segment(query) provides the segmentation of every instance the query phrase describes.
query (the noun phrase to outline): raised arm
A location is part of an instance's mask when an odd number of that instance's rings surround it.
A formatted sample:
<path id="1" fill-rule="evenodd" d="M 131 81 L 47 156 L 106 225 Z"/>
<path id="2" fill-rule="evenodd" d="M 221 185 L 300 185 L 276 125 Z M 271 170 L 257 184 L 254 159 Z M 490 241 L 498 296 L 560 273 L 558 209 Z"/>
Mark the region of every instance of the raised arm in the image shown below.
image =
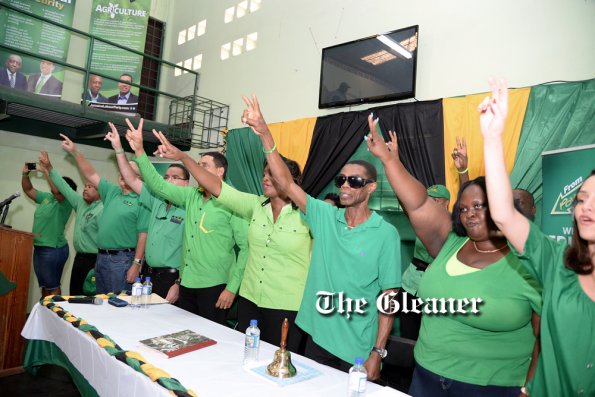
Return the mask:
<path id="1" fill-rule="evenodd" d="M 81 172 L 85 178 L 92 184 L 97 187 L 100 181 L 100 176 L 96 172 L 94 168 L 90 163 L 81 153 L 76 150 L 76 146 L 65 134 L 59 134 L 63 139 L 62 146 L 66 151 L 70 153 L 77 162 L 78 167 Z"/>
<path id="2" fill-rule="evenodd" d="M 30 180 L 29 175 L 30 171 L 28 167 L 26 162 L 25 164 L 22 171 L 22 182 L 21 180 L 22 188 L 23 192 L 30 198 L 35 201 L 36 199 L 36 195 L 37 191 L 36 190 L 33 186 Z"/>
<path id="3" fill-rule="evenodd" d="M 366 140 L 370 152 L 382 162 L 389 182 L 392 188 L 407 214 L 416 233 L 432 257 L 437 256 L 452 228 L 451 220 L 448 211 L 433 201 L 427 194 L 426 188 L 408 172 L 400 160 L 398 153 L 397 137 L 395 132 L 389 131 L 392 142 L 390 151 L 377 130 L 378 119 L 374 119 L 372 113 L 368 118 L 370 133 Z"/>
<path id="4" fill-rule="evenodd" d="M 467 148 L 465 136 L 461 138 L 457 136 L 456 141 L 457 147 L 454 148 L 451 155 L 454 161 L 455 166 L 457 170 L 459 179 L 459 187 L 468 181 L 469 181 L 468 164 Z"/>
<path id="5" fill-rule="evenodd" d="M 519 253 L 523 253 L 530 227 L 529 221 L 519 212 L 514 208 L 512 190 L 504 159 L 504 147 L 502 139 L 508 108 L 508 90 L 506 82 L 502 80 L 497 82 L 490 78 L 492 97 L 486 97 L 478 107 L 480 115 L 480 125 L 483 137 L 487 192 L 491 217 L 500 230 Z"/>
<path id="6" fill-rule="evenodd" d="M 262 115 L 257 97 L 252 94 L 252 101 L 245 96 L 242 97 L 247 106 L 242 115 L 242 122 L 250 126 L 256 135 L 258 135 L 263 145 L 263 151 L 265 154 L 272 176 L 280 187 L 287 195 L 300 209 L 304 213 L 306 213 L 306 206 L 307 196 L 304 190 L 298 185 L 294 181 L 289 170 L 276 149 L 276 144 Z"/>
<path id="7" fill-rule="evenodd" d="M 141 194 L 143 183 L 141 179 L 132 168 L 129 163 L 124 150 L 123 150 L 119 134 L 113 123 L 109 122 L 110 131 L 106 135 L 104 139 L 110 141 L 115 152 L 118 165 L 121 175 L 128 186 L 137 194 Z M 142 131 L 143 119 L 141 118 L 138 129 Z M 128 119 L 125 119 L 129 126 L 129 128 L 133 128 L 132 125 Z"/>
<path id="8" fill-rule="evenodd" d="M 39 158 L 40 169 L 43 173 L 47 181 L 50 188 L 51 193 L 55 195 L 59 193 L 62 194 L 60 190 L 53 182 L 49 174 L 53 167 L 49 159 L 49 155 L 48 155 L 47 151 L 41 151 Z"/>
<path id="9" fill-rule="evenodd" d="M 160 142 L 158 149 L 154 154 L 159 154 L 160 157 L 174 160 L 181 161 L 191 174 L 203 188 L 210 192 L 213 196 L 218 197 L 221 191 L 221 181 L 214 175 L 205 170 L 185 153 L 181 151 L 169 142 L 162 132 L 158 132 L 153 129 L 153 133 Z M 126 137 L 131 147 L 135 152 L 136 157 L 142 157 L 145 153 L 143 143 L 142 130 L 138 128 L 134 129 L 130 123 L 129 128 L 126 134 Z"/>

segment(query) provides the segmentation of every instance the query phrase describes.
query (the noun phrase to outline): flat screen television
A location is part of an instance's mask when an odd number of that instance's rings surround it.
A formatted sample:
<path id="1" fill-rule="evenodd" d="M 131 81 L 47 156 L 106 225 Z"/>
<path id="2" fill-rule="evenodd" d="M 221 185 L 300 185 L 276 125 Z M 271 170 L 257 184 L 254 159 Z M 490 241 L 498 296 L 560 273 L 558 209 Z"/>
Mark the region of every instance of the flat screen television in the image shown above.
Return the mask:
<path id="1" fill-rule="evenodd" d="M 411 98 L 415 96 L 418 40 L 418 25 L 413 26 L 329 47 L 323 49 L 321 71 L 318 108 L 339 107 L 349 105 Z"/>

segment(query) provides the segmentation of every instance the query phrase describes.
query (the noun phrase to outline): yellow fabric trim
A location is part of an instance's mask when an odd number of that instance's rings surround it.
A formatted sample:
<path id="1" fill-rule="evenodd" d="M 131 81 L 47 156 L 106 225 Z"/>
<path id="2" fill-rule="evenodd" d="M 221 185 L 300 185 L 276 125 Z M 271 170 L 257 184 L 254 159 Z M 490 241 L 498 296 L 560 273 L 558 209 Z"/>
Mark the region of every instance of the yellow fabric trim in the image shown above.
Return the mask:
<path id="1" fill-rule="evenodd" d="M 102 348 L 104 348 L 108 346 L 110 347 L 114 347 L 114 344 L 108 340 L 104 338 L 99 338 L 98 337 L 97 342 Z"/>
<path id="2" fill-rule="evenodd" d="M 483 140 L 479 124 L 479 115 L 476 108 L 489 93 L 483 93 L 457 98 L 443 98 L 444 138 L 445 172 L 446 185 L 452 196 L 450 204 L 451 209 L 455 202 L 459 188 L 458 174 L 451 155 L 453 150 L 456 146 L 456 136 L 466 137 L 469 171 L 470 180 L 485 174 L 483 155 Z M 509 106 L 508 117 L 503 138 L 505 150 L 505 160 L 507 169 L 510 174 L 513 167 L 530 91 L 530 87 L 520 89 L 510 89 L 509 94 Z"/>
<path id="3" fill-rule="evenodd" d="M 127 351 L 126 354 L 126 356 L 137 360 L 139 361 L 146 362 L 145 358 L 140 354 L 136 352 L 132 351 Z"/>
<path id="4" fill-rule="evenodd" d="M 317 118 L 305 118 L 286 122 L 269 124 L 269 128 L 274 139 L 277 145 L 277 149 L 279 153 L 288 158 L 295 161 L 299 164 L 302 172 L 307 161 L 315 124 Z"/>
<path id="5" fill-rule="evenodd" d="M 156 367 L 150 364 L 142 364 L 141 367 L 144 373 L 154 382 L 160 378 L 171 378 L 171 377 L 167 372 Z"/>

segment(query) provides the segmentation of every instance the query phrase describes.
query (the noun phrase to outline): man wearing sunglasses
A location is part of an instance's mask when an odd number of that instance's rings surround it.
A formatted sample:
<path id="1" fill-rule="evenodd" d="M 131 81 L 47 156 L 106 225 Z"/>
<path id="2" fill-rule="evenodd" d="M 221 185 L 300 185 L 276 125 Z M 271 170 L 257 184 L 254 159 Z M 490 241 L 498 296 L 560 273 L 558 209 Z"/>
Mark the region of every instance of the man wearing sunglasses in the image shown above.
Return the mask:
<path id="1" fill-rule="evenodd" d="M 306 346 L 305 355 L 319 362 L 347 372 L 357 356 L 366 358 L 365 366 L 370 380 L 379 379 L 381 359 L 386 356 L 385 345 L 393 324 L 394 317 L 379 312 L 375 305 L 376 299 L 383 291 L 391 292 L 400 287 L 400 240 L 397 230 L 369 208 L 368 203 L 371 194 L 375 191 L 377 174 L 373 165 L 364 161 L 353 161 L 345 165 L 334 181 L 340 192 L 340 202 L 345 208 L 340 209 L 308 195 L 294 181 L 276 149 L 276 145 L 261 112 L 257 98 L 253 95 L 251 100 L 243 96 L 246 106 L 241 120 L 250 126 L 260 138 L 273 177 L 281 188 L 301 210 L 314 238 L 310 269 L 296 322 L 309 336 Z M 322 315 L 317 309 L 317 300 L 320 293 L 333 297 L 335 307 L 340 304 L 338 296 L 349 298 L 354 302 L 368 302 L 363 308 L 364 313 L 351 312 L 349 316 L 338 311 Z"/>

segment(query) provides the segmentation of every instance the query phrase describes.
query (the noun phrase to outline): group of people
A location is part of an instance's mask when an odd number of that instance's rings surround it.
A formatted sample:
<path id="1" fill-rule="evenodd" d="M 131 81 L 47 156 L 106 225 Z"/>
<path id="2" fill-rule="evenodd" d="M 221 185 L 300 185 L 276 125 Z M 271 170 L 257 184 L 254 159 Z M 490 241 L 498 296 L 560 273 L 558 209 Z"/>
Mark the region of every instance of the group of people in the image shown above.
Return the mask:
<path id="1" fill-rule="evenodd" d="M 242 119 L 260 139 L 265 157 L 262 196 L 240 192 L 225 182 L 228 161 L 218 152 L 203 153 L 198 163 L 171 144 L 161 132 L 153 132 L 160 142 L 156 154 L 175 161 L 161 177 L 143 149 L 142 118 L 137 128 L 129 120 L 126 138 L 136 158 L 128 162 L 118 132 L 112 124 L 106 137 L 114 148 L 121 175 L 117 186 L 99 177 L 91 165 L 65 135 L 62 145 L 75 159 L 87 183 L 82 199 L 52 168 L 43 152 L 39 162 L 52 183 L 52 195 L 33 191 L 24 169 L 23 189 L 39 203 L 39 217 L 52 215 L 53 225 L 36 240 L 36 261 L 43 263 L 43 247 L 50 246 L 56 256 L 64 257 L 64 234 L 47 244 L 43 240 L 65 223 L 72 207 L 77 213 L 75 228 L 76 263 L 80 254 L 96 254 L 97 293 L 124 290 L 139 274 L 144 257 L 143 274 L 155 277 L 155 291 L 185 309 L 223 324 L 229 309 L 237 298 L 238 330 L 246 329 L 251 319 L 258 319 L 262 339 L 277 345 L 284 317 L 291 322 L 287 347 L 324 364 L 347 371 L 356 356 L 364 356 L 369 380 L 378 378 L 395 316 L 377 308 L 376 299 L 393 295 L 401 286 L 399 231 L 369 208 L 368 202 L 377 185 L 377 169 L 366 161 L 352 161 L 344 165 L 334 181 L 339 194 L 324 201 L 313 198 L 300 187 L 301 172 L 297 163 L 279 154 L 256 97 L 243 98 L 246 104 Z M 595 311 L 595 175 L 587 178 L 577 193 L 573 215 L 574 237 L 569 248 L 548 238 L 530 220 L 536 211 L 529 192 L 511 189 L 505 166 L 502 138 L 508 107 L 507 84 L 492 81 L 492 92 L 479 107 L 486 175 L 469 181 L 465 141 L 459 141 L 453 155 L 462 183 L 450 214 L 450 194 L 444 186 L 425 187 L 410 174 L 400 160 L 396 133 L 390 131 L 386 142 L 377 130 L 378 119 L 368 117 L 367 147 L 381 161 L 388 180 L 417 234 L 414 260 L 403 276 L 403 289 L 415 299 L 468 299 L 481 296 L 480 315 L 454 313 L 422 314 L 420 325 L 412 325 L 416 363 L 410 393 L 413 397 L 456 396 L 533 396 L 595 395 L 594 340 Z M 55 280 L 42 282 L 41 265 L 34 265 L 42 288 L 56 294 Z M 332 300 L 324 314 L 319 311 L 321 294 Z M 79 236 L 78 232 L 96 236 L 94 247 Z M 200 188 L 189 186 L 190 175 L 198 182 Z M 351 310 L 357 301 L 359 311 Z"/>
<path id="2" fill-rule="evenodd" d="M 61 98 L 63 83 L 53 75 L 55 68 L 54 63 L 48 60 L 41 60 L 39 65 L 40 73 L 32 74 L 28 77 L 20 72 L 23 65 L 22 58 L 16 54 L 10 54 L 6 60 L 4 68 L 0 69 L 0 85 L 7 86 L 19 90 L 26 91 L 50 97 Z"/>
<path id="3" fill-rule="evenodd" d="M 89 103 L 107 103 L 124 105 L 133 105 L 138 103 L 138 96 L 131 92 L 131 85 L 126 83 L 133 83 L 133 76 L 127 73 L 125 73 L 120 75 L 119 79 L 121 80 L 118 84 L 119 93 L 108 97 L 104 96 L 100 92 L 103 86 L 103 77 L 93 74 L 89 75 L 87 90 L 83 94 L 83 100 Z"/>

